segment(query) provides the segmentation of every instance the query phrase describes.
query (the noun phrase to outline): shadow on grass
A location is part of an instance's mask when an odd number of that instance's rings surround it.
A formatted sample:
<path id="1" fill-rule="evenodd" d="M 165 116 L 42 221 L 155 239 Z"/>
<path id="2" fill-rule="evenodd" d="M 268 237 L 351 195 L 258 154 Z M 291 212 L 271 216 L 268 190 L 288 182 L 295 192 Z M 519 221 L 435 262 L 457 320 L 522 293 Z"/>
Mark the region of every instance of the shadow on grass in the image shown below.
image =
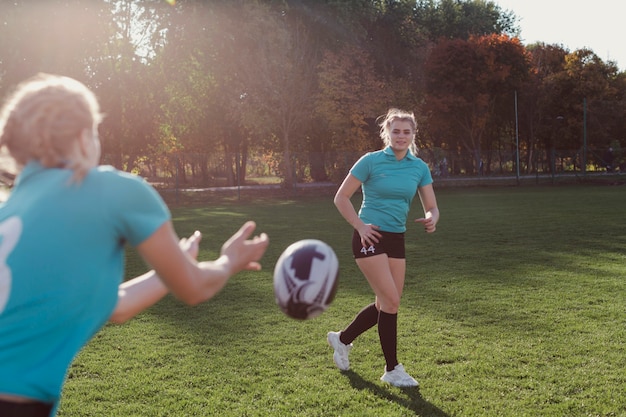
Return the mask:
<path id="1" fill-rule="evenodd" d="M 368 390 L 373 394 L 385 400 L 392 401 L 405 408 L 412 411 L 416 416 L 425 417 L 449 417 L 450 415 L 427 401 L 422 397 L 418 388 L 399 388 L 403 395 L 399 395 L 381 386 L 364 379 L 358 374 L 352 371 L 345 371 L 341 373 L 348 378 L 352 387 L 359 390 Z"/>

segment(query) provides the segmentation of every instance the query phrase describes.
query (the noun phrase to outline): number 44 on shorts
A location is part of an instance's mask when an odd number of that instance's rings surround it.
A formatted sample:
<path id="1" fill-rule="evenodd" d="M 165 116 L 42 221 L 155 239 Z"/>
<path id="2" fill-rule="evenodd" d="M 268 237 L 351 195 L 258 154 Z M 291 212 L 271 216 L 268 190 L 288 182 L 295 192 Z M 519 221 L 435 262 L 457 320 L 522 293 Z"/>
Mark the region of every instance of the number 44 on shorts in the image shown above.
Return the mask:
<path id="1" fill-rule="evenodd" d="M 369 253 L 375 254 L 375 249 L 373 245 L 370 245 L 368 248 L 362 247 L 360 251 L 362 253 L 366 255 Z"/>

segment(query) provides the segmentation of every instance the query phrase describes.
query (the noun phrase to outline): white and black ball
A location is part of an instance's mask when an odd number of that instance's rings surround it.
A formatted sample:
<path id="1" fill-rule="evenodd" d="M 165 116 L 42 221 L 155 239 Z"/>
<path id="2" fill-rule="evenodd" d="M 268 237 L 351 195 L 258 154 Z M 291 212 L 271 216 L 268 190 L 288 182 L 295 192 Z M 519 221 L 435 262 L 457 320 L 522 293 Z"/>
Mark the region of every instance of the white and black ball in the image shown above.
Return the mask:
<path id="1" fill-rule="evenodd" d="M 331 247 L 323 241 L 312 239 L 304 239 L 296 242 L 287 247 L 278 259 L 274 271 L 274 290 L 276 302 L 282 311 L 290 317 L 301 320 L 310 319 L 318 316 L 327 309 L 333 300 L 337 289 L 339 266 L 337 256 Z"/>

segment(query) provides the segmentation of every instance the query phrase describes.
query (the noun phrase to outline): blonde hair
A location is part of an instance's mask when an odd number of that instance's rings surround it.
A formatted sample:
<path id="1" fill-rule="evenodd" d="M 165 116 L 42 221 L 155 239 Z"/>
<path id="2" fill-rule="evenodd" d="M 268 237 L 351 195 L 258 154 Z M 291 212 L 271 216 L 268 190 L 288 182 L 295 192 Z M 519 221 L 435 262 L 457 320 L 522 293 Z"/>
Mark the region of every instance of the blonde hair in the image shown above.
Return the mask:
<path id="1" fill-rule="evenodd" d="M 31 160 L 39 161 L 44 167 L 62 167 L 68 165 L 67 159 L 74 146 L 74 141 L 78 140 L 85 129 L 95 130 L 102 118 L 96 97 L 85 85 L 71 78 L 42 73 L 21 83 L 5 103 L 0 113 L 0 149 L 6 147 L 20 169 Z"/>
<path id="2" fill-rule="evenodd" d="M 391 146 L 391 140 L 390 136 L 391 124 L 395 121 L 406 121 L 410 123 L 413 132 L 411 145 L 409 149 L 413 155 L 417 155 L 417 148 L 415 142 L 415 137 L 417 130 L 417 123 L 413 112 L 410 112 L 396 108 L 390 108 L 386 114 L 378 117 L 380 129 L 380 136 L 386 146 Z"/>

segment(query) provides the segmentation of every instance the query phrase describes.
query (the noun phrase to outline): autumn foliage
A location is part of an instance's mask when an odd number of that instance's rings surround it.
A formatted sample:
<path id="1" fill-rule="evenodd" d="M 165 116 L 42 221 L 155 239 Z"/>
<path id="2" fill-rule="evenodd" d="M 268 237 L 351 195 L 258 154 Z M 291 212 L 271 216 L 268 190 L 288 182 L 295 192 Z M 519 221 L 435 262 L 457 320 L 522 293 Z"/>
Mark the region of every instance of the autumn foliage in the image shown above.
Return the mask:
<path id="1" fill-rule="evenodd" d="M 500 34 L 493 34 L 485 36 L 471 36 L 467 39 L 443 39 L 436 44 L 426 62 L 425 68 L 426 80 L 426 91 L 425 108 L 428 113 L 428 130 L 434 143 L 440 147 L 454 149 L 463 148 L 474 155 L 478 165 L 486 135 L 494 128 L 505 110 L 500 106 L 511 99 L 511 92 L 519 89 L 531 70 L 529 55 L 519 41 Z"/>
<path id="2" fill-rule="evenodd" d="M 321 181 L 341 179 L 359 154 L 382 147 L 375 119 L 392 106 L 414 111 L 418 120 L 418 144 L 420 155 L 436 172 L 445 157 L 451 174 L 474 174 L 484 165 L 486 173 L 510 173 L 519 156 L 521 172 L 542 172 L 604 166 L 602 155 L 611 146 L 617 164 L 626 163 L 621 147 L 626 140 L 626 76 L 614 63 L 602 61 L 591 49 L 571 51 L 559 45 L 521 45 L 515 15 L 483 0 L 298 0 L 218 1 L 178 0 L 175 5 L 151 0 L 54 0 L 44 1 L 16 0 L 3 3 L 0 18 L 0 93 L 3 97 L 21 80 L 40 71 L 65 74 L 79 79 L 95 90 L 107 115 L 100 129 L 105 163 L 144 174 L 164 176 L 182 183 L 211 184 L 218 176 L 231 185 L 245 183 L 247 173 L 260 172 L 278 175 L 287 186 L 296 181 Z"/>

